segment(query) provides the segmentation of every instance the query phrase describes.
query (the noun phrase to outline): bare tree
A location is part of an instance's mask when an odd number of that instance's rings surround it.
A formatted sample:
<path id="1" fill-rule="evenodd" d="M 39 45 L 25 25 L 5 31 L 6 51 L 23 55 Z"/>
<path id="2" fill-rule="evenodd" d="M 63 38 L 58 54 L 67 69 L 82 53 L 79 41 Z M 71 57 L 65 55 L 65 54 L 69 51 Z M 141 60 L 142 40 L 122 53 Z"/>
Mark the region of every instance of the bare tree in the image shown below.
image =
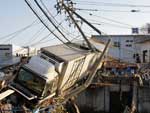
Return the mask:
<path id="1" fill-rule="evenodd" d="M 140 32 L 143 34 L 150 34 L 150 23 L 146 23 L 145 25 L 141 27 Z"/>

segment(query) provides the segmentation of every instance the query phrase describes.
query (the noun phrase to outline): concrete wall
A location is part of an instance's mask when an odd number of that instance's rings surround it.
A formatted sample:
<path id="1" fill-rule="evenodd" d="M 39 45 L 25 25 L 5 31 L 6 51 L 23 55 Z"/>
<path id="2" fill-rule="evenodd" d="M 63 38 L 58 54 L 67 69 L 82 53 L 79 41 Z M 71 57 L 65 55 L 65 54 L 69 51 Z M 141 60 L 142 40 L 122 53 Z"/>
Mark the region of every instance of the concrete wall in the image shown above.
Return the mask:
<path id="1" fill-rule="evenodd" d="M 120 87 L 119 85 L 114 85 L 111 87 L 101 87 L 93 88 L 89 88 L 85 91 L 80 94 L 77 99 L 77 106 L 78 104 L 80 111 L 81 109 L 81 113 L 84 111 L 84 113 L 86 113 L 90 111 L 92 113 L 108 112 L 110 111 L 110 92 L 119 92 L 121 87 L 122 90 L 122 92 L 126 92 L 130 91 L 130 86 L 124 85 L 123 85 Z M 119 99 L 119 96 L 118 97 Z"/>
<path id="2" fill-rule="evenodd" d="M 150 93 L 150 88 L 145 88 L 147 87 L 143 88 L 145 87 L 140 87 L 142 88 L 138 88 L 138 103 L 137 101 L 138 111 L 141 113 L 150 113 L 150 94 L 149 91 Z"/>
<path id="3" fill-rule="evenodd" d="M 112 45 L 114 45 L 114 47 L 109 50 L 109 54 L 113 56 L 122 59 L 120 60 L 124 60 L 128 62 L 133 62 L 135 61 L 133 57 L 134 51 L 135 53 L 137 49 L 135 49 L 134 41 L 134 37 L 130 36 L 132 37 L 126 36 L 128 37 L 123 36 L 125 37 L 121 37 L 117 36 L 119 37 L 114 37 L 110 38 L 112 39 Z M 121 43 L 120 44 L 120 47 L 116 47 L 115 44 L 117 42 Z"/>
<path id="4" fill-rule="evenodd" d="M 93 38 L 95 38 L 99 40 L 103 40 L 102 41 L 107 39 L 110 38 L 111 40 L 111 44 L 114 46 L 110 48 L 108 54 L 109 55 L 115 58 L 117 58 L 124 61 L 132 63 L 131 62 L 135 63 L 134 62 L 136 61 L 134 57 L 133 58 L 134 54 L 141 52 L 140 51 L 138 46 L 136 46 L 135 41 L 135 36 L 133 35 L 115 35 L 107 36 L 103 35 L 105 36 L 101 35 L 103 36 L 93 36 Z M 117 48 L 116 44 L 118 41 L 119 45 Z"/>
<path id="5" fill-rule="evenodd" d="M 131 90 L 132 92 L 132 94 L 127 96 L 126 99 L 132 98 L 132 101 L 129 101 L 133 107 L 133 103 L 137 109 L 139 113 L 150 113 L 150 96 L 149 91 L 150 93 L 150 88 L 148 87 L 138 87 L 138 89 L 136 84 L 135 87 L 131 87 L 130 85 L 120 85 L 114 85 L 109 87 L 105 87 L 89 88 L 85 91 L 80 94 L 77 99 L 77 106 L 78 104 L 80 111 L 81 109 L 81 113 L 102 113 L 100 112 L 110 113 L 110 109 L 112 105 L 111 106 L 110 97 L 111 92 L 119 92 L 121 88 L 122 91 L 123 92 L 130 93 Z M 117 101 L 118 99 L 117 98 L 120 98 L 120 93 L 119 95 L 114 97 L 115 98 L 116 98 L 116 103 Z M 118 105 L 120 104 L 122 103 L 118 103 Z M 115 103 L 115 102 L 111 102 L 114 103 Z M 113 100 L 115 100 L 114 98 Z"/>
<path id="6" fill-rule="evenodd" d="M 109 102 L 107 96 L 108 98 L 108 94 L 105 90 L 105 88 L 91 89 L 88 88 L 87 90 L 81 93 L 78 97 L 77 101 L 77 105 L 78 105 L 80 110 L 85 112 L 86 113 L 93 112 L 108 111 L 108 109 L 107 105 L 109 105 L 108 102 Z M 106 103 L 108 104 L 105 104 Z"/>

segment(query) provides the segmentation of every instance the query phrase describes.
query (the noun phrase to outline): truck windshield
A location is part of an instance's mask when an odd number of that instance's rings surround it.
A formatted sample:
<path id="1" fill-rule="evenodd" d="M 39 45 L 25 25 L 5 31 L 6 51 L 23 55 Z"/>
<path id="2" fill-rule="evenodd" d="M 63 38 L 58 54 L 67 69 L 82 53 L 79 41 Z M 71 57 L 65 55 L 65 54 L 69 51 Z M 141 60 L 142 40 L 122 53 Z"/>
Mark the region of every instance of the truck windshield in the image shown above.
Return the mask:
<path id="1" fill-rule="evenodd" d="M 30 71 L 26 69 L 21 68 L 16 79 L 16 81 L 24 87 L 28 89 L 32 92 L 36 94 L 37 96 L 41 96 L 42 93 L 44 88 L 45 84 L 46 81 L 42 78 L 38 76 L 35 75 L 37 74 L 35 74 Z"/>

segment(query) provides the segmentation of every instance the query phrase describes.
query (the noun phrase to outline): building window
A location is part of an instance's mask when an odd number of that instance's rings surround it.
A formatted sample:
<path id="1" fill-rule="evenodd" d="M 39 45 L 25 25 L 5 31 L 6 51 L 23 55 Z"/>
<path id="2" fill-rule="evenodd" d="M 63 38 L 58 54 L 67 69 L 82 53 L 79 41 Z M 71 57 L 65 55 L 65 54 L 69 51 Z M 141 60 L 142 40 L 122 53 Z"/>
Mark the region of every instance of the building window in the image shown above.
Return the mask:
<path id="1" fill-rule="evenodd" d="M 132 44 L 126 44 L 126 47 L 132 47 Z"/>
<path id="2" fill-rule="evenodd" d="M 11 54 L 9 53 L 5 53 L 6 58 L 7 57 L 11 56 Z"/>
<path id="3" fill-rule="evenodd" d="M 0 48 L 0 50 L 10 50 L 10 48 Z"/>
<path id="4" fill-rule="evenodd" d="M 137 53 L 133 55 L 133 57 L 136 61 L 136 63 L 141 63 L 141 59 L 139 54 Z"/>
<path id="5" fill-rule="evenodd" d="M 116 41 L 115 43 L 114 41 L 114 46 L 116 47 L 120 47 L 120 42 Z"/>
<path id="6" fill-rule="evenodd" d="M 139 29 L 137 28 L 132 28 L 132 33 L 134 34 L 138 34 L 139 33 Z"/>
<path id="7" fill-rule="evenodd" d="M 133 42 L 133 40 L 130 40 L 130 42 Z"/>
<path id="8" fill-rule="evenodd" d="M 127 43 L 131 42 L 132 44 L 133 40 L 126 40 Z"/>

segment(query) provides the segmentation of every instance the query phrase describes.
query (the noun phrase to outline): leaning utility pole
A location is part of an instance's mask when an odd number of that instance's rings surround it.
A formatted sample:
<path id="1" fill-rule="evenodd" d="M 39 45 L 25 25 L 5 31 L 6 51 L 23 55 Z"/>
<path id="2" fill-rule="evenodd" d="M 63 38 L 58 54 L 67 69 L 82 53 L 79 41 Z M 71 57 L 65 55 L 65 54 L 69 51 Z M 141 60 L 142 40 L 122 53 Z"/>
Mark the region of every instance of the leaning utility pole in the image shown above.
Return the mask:
<path id="1" fill-rule="evenodd" d="M 70 0 L 57 0 L 57 4 L 56 8 L 59 14 L 60 12 L 61 14 L 62 10 L 66 10 L 64 11 L 67 12 L 69 16 L 78 29 L 81 34 L 85 40 L 88 45 L 89 48 L 93 51 L 94 51 L 94 46 L 93 48 L 91 44 L 80 27 L 73 16 L 74 14 L 88 25 L 92 28 L 98 33 L 101 35 L 101 34 L 100 30 L 99 30 L 90 23 L 85 19 L 75 12 L 73 6 L 73 2 Z M 110 44 L 110 40 L 109 39 L 103 51 L 100 56 L 96 61 L 93 66 L 89 71 L 89 75 L 86 80 L 84 84 L 80 85 L 79 87 L 69 91 L 69 94 L 64 98 L 68 99 L 75 95 L 79 94 L 79 93 L 87 88 L 91 83 L 96 73 L 99 66 L 102 65 L 102 60 L 105 54 L 108 49 Z M 63 2 L 66 1 L 67 3 L 67 5 Z M 98 53 L 97 55 L 99 56 Z"/>
<path id="2" fill-rule="evenodd" d="M 86 42 L 89 48 L 90 49 L 94 51 L 94 50 L 91 44 L 88 40 L 84 33 L 74 18 L 73 15 L 72 11 L 68 9 L 73 9 L 73 2 L 69 0 L 67 0 L 68 7 L 65 5 L 64 0 L 60 0 L 58 1 L 57 2 L 57 11 L 60 13 L 63 8 L 68 14 L 71 19 L 79 31 Z M 68 8 L 69 7 L 71 8 Z"/>

